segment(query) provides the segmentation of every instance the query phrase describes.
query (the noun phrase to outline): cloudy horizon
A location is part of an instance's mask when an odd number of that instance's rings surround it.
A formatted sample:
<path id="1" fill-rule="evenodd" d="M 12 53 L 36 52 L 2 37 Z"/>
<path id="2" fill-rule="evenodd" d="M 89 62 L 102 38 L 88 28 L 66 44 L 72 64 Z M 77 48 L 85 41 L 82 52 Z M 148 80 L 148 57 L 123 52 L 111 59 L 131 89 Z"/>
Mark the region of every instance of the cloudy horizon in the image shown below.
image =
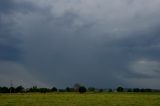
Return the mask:
<path id="1" fill-rule="evenodd" d="M 20 85 L 27 87 L 33 86 L 33 85 L 50 87 L 55 86 L 61 88 L 68 86 L 71 86 L 75 83 L 80 83 L 87 86 L 93 86 L 99 88 L 109 88 L 120 86 L 129 87 L 152 88 L 160 88 L 159 82 L 160 80 L 160 22 L 160 13 L 159 15 L 160 7 L 159 8 L 160 2 L 159 0 L 150 1 L 152 0 L 77 0 L 1 0 L 0 3 L 0 86 L 8 86 L 12 79 L 15 86 Z"/>

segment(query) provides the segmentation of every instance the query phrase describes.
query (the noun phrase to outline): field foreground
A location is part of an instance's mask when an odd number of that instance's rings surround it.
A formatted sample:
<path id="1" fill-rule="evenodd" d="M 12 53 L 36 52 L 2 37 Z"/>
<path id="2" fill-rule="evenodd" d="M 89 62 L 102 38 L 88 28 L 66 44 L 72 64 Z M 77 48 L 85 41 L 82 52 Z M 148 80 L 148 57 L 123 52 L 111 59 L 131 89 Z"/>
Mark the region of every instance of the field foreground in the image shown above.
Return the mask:
<path id="1" fill-rule="evenodd" d="M 72 93 L 49 93 L 45 94 L 35 93 L 31 93 L 27 94 L 0 94 L 0 106 L 160 106 L 160 94 L 156 93 L 88 93 L 84 94 Z"/>

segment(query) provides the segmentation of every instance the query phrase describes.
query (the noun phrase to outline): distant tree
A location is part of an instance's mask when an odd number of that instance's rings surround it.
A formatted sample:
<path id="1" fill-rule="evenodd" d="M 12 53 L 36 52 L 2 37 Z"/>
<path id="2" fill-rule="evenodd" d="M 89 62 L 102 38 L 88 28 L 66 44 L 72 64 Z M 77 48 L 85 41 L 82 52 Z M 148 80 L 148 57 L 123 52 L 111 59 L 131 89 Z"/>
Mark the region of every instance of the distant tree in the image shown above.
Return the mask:
<path id="1" fill-rule="evenodd" d="M 100 93 L 104 91 L 105 90 L 101 88 L 101 89 L 98 90 Z"/>
<path id="2" fill-rule="evenodd" d="M 0 87 L 0 93 L 9 93 L 10 91 L 8 87 Z"/>
<path id="3" fill-rule="evenodd" d="M 54 87 L 50 90 L 53 92 L 57 92 L 57 88 L 55 87 Z"/>
<path id="4" fill-rule="evenodd" d="M 76 92 L 78 92 L 81 85 L 79 83 L 75 83 L 73 87 Z"/>
<path id="5" fill-rule="evenodd" d="M 79 87 L 79 92 L 81 93 L 85 93 L 87 91 L 86 87 L 82 86 Z"/>
<path id="6" fill-rule="evenodd" d="M 68 92 L 73 92 L 74 90 L 74 88 L 66 87 L 65 91 L 66 90 Z"/>
<path id="7" fill-rule="evenodd" d="M 108 92 L 112 92 L 113 90 L 112 89 L 108 89 Z"/>
<path id="8" fill-rule="evenodd" d="M 135 88 L 134 87 L 133 92 L 140 92 L 140 89 L 139 88 Z"/>
<path id="9" fill-rule="evenodd" d="M 39 91 L 42 93 L 46 93 L 50 91 L 48 88 L 39 88 Z"/>
<path id="10" fill-rule="evenodd" d="M 15 92 L 19 93 L 24 91 L 24 87 L 23 86 L 19 86 L 15 88 Z"/>
<path id="11" fill-rule="evenodd" d="M 64 89 L 60 89 L 57 91 L 62 92 L 66 92 L 66 90 Z"/>
<path id="12" fill-rule="evenodd" d="M 39 88 L 38 90 L 37 86 L 33 86 L 33 87 L 29 89 L 29 92 L 39 92 Z"/>
<path id="13" fill-rule="evenodd" d="M 128 92 L 132 92 L 132 89 L 130 88 L 126 91 Z"/>
<path id="14" fill-rule="evenodd" d="M 123 92 L 124 88 L 123 90 L 123 87 L 118 87 L 117 90 L 117 92 Z"/>
<path id="15" fill-rule="evenodd" d="M 140 92 L 152 92 L 152 89 L 146 88 L 148 89 L 143 89 L 145 88 L 141 89 L 140 88 Z"/>
<path id="16" fill-rule="evenodd" d="M 10 87 L 9 90 L 10 93 L 15 93 L 15 88 L 14 87 Z"/>
<path id="17" fill-rule="evenodd" d="M 140 89 L 140 92 L 145 92 L 145 89 L 141 88 L 143 89 Z"/>
<path id="18" fill-rule="evenodd" d="M 95 91 L 95 88 L 94 87 L 90 87 L 89 86 L 88 91 L 93 92 Z"/>
<path id="19" fill-rule="evenodd" d="M 68 92 L 70 92 L 70 87 L 66 87 L 65 91 L 66 90 Z"/>
<path id="20" fill-rule="evenodd" d="M 152 89 L 147 88 L 146 90 L 145 88 L 145 92 L 152 92 Z"/>

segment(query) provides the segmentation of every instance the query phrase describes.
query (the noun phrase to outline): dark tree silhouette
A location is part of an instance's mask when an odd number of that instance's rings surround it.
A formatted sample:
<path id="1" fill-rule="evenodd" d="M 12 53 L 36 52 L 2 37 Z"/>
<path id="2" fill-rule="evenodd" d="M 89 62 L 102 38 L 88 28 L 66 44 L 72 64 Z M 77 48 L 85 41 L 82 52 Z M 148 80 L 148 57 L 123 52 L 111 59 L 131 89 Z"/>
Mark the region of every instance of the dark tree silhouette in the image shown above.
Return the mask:
<path id="1" fill-rule="evenodd" d="M 9 89 L 10 93 L 15 93 L 15 88 L 14 87 L 10 87 Z"/>
<path id="2" fill-rule="evenodd" d="M 37 86 L 33 86 L 33 87 L 29 89 L 29 92 L 39 92 L 39 88 L 38 90 Z"/>
<path id="3" fill-rule="evenodd" d="M 55 87 L 54 87 L 50 90 L 53 92 L 57 92 L 57 88 Z"/>
<path id="4" fill-rule="evenodd" d="M 105 90 L 101 88 L 101 89 L 98 90 L 100 93 L 104 91 Z"/>
<path id="5" fill-rule="evenodd" d="M 19 86 L 15 88 L 15 92 L 19 93 L 24 91 L 24 87 L 23 86 Z"/>
<path id="6" fill-rule="evenodd" d="M 10 92 L 8 87 L 0 87 L 0 93 L 9 93 Z"/>
<path id="7" fill-rule="evenodd" d="M 135 88 L 134 87 L 133 92 L 140 92 L 140 89 L 139 88 Z"/>
<path id="8" fill-rule="evenodd" d="M 78 92 L 81 85 L 79 83 L 75 83 L 73 87 L 76 92 Z"/>
<path id="9" fill-rule="evenodd" d="M 123 87 L 118 87 L 117 90 L 117 92 L 123 92 L 124 88 L 123 90 Z"/>
<path id="10" fill-rule="evenodd" d="M 41 93 L 45 93 L 51 91 L 49 89 L 45 88 L 39 88 L 39 90 Z"/>
<path id="11" fill-rule="evenodd" d="M 108 92 L 112 92 L 112 89 L 108 89 Z"/>
<path id="12" fill-rule="evenodd" d="M 68 92 L 74 92 L 74 88 L 66 87 L 65 91 L 66 90 Z"/>
<path id="13" fill-rule="evenodd" d="M 132 89 L 128 89 L 127 92 L 132 92 L 133 90 Z"/>
<path id="14" fill-rule="evenodd" d="M 79 89 L 80 94 L 81 93 L 85 93 L 87 90 L 84 86 L 80 86 Z"/>

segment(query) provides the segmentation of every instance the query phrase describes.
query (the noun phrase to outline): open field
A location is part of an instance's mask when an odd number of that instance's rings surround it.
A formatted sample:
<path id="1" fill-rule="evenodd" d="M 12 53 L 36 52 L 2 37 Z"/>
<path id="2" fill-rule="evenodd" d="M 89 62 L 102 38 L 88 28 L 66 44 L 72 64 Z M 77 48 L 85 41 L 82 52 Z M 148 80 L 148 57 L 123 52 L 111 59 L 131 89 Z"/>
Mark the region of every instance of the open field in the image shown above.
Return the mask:
<path id="1" fill-rule="evenodd" d="M 49 93 L 45 94 L 35 93 L 30 93 L 26 94 L 0 94 L 0 106 L 160 106 L 160 94 L 158 93 L 88 93 L 84 94 L 74 93 Z"/>

